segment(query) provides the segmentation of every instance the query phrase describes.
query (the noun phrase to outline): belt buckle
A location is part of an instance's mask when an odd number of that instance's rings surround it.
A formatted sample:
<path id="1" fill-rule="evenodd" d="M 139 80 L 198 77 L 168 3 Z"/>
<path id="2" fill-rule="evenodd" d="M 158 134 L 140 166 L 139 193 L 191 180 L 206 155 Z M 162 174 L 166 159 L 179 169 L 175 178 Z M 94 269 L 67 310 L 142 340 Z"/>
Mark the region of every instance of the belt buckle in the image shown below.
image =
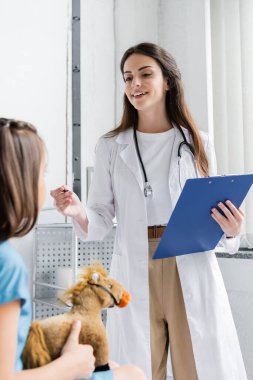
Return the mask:
<path id="1" fill-rule="evenodd" d="M 160 227 L 163 227 L 159 225 L 152 225 L 154 226 L 150 226 L 149 229 L 151 232 L 150 237 L 152 238 L 156 238 L 160 237 L 159 235 L 159 231 Z"/>
<path id="2" fill-rule="evenodd" d="M 151 227 L 150 230 L 152 231 L 152 235 L 151 238 L 157 238 L 158 236 L 158 232 L 157 225 L 155 225 Z"/>

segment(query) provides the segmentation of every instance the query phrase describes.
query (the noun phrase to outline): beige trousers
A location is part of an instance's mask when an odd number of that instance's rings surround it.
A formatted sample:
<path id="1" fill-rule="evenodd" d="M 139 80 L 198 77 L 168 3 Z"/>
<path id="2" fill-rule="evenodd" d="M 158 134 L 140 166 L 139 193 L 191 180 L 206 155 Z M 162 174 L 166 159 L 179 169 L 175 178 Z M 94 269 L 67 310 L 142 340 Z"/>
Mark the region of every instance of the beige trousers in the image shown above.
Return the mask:
<path id="1" fill-rule="evenodd" d="M 166 259 L 152 260 L 152 256 L 160 239 L 158 238 L 149 239 L 149 278 L 150 300 L 150 318 L 151 348 L 152 380 L 166 380 L 168 348 L 170 346 L 173 375 L 174 380 L 197 380 L 198 378 L 196 370 L 191 340 L 186 314 L 180 281 L 177 268 L 175 257 Z"/>

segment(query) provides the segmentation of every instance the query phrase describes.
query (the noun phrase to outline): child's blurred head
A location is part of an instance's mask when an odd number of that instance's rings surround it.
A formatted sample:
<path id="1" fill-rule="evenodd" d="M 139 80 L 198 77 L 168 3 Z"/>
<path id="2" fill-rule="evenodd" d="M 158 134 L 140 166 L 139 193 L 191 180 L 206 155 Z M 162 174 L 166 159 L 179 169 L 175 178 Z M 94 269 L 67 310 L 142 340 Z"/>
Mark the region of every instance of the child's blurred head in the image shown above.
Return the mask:
<path id="1" fill-rule="evenodd" d="M 45 150 L 43 141 L 39 136 L 35 127 L 28 123 L 11 119 L 0 118 L 0 241 L 6 240 L 14 236 L 22 236 L 29 232 L 35 224 L 39 210 L 42 206 L 45 198 L 45 184 L 44 180 L 45 160 Z"/>

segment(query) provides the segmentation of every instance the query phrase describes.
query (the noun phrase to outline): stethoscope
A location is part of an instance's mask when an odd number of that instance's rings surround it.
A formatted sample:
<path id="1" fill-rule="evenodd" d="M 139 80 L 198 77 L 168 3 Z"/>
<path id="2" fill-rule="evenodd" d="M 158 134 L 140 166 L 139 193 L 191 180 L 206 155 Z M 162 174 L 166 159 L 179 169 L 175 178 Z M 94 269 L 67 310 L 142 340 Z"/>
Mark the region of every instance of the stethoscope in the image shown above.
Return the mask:
<path id="1" fill-rule="evenodd" d="M 148 180 L 145 168 L 142 159 L 140 152 L 139 147 L 136 130 L 136 128 L 134 125 L 133 129 L 134 139 L 136 150 L 140 164 L 142 169 L 144 180 L 144 195 L 146 198 L 149 197 L 151 198 L 153 195 L 153 191 L 151 186 Z M 194 147 L 188 142 L 187 141 L 186 137 L 181 127 L 177 125 L 176 127 L 177 127 L 181 134 L 183 138 L 183 141 L 179 144 L 178 148 L 177 157 L 178 155 L 179 175 L 179 183 L 182 191 L 181 177 L 180 172 L 180 162 L 182 155 L 182 150 L 183 146 L 187 146 L 189 149 L 192 155 L 195 169 L 196 177 L 198 177 L 198 174 L 195 159 L 195 154 Z"/>

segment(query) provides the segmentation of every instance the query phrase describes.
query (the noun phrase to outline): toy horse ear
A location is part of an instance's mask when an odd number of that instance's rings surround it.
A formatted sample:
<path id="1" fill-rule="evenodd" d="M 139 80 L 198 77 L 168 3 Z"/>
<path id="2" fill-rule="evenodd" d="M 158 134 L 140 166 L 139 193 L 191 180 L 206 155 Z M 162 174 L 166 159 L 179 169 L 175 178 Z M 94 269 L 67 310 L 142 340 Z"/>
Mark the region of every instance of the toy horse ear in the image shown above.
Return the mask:
<path id="1" fill-rule="evenodd" d="M 96 273 L 93 273 L 91 277 L 93 281 L 97 283 L 99 279 L 99 277 L 100 277 L 98 273 L 94 272 Z"/>

